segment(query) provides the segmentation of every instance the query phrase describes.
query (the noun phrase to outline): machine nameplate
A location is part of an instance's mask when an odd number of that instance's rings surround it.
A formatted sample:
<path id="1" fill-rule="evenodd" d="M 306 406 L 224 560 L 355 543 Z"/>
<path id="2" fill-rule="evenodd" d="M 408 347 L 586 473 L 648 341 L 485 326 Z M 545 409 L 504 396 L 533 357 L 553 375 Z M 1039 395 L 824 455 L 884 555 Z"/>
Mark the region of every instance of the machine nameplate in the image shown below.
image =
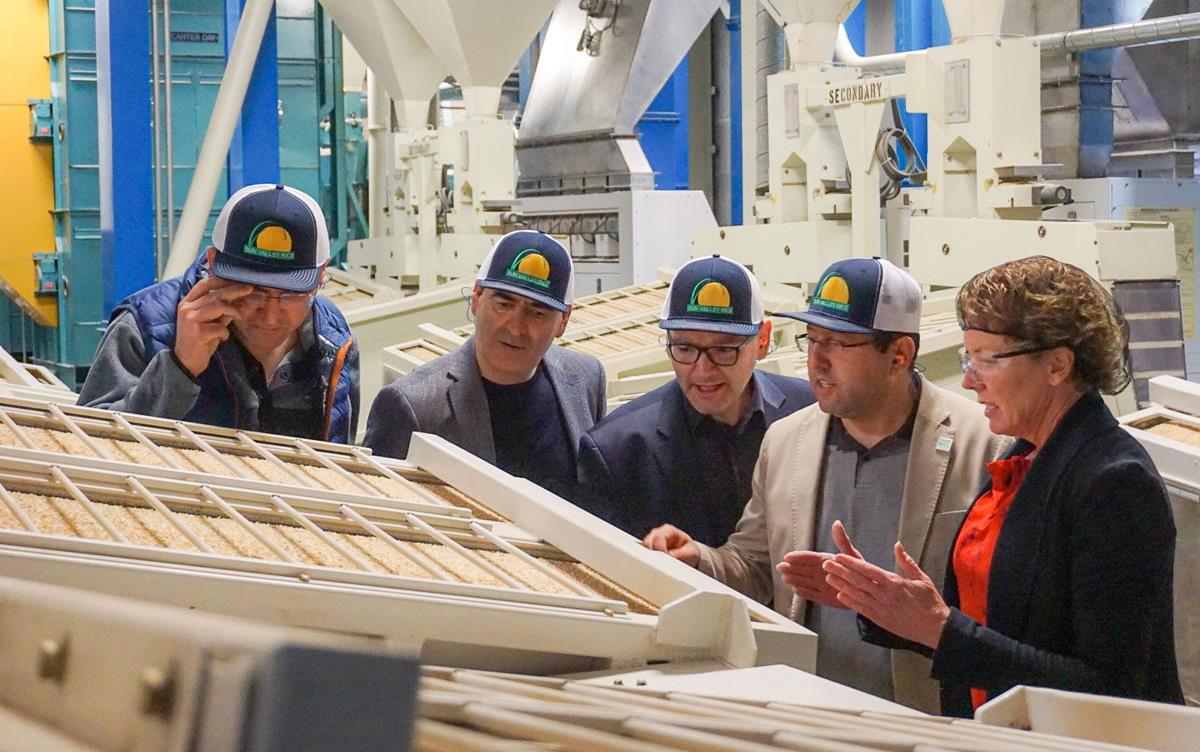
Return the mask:
<path id="1" fill-rule="evenodd" d="M 882 78 L 860 81 L 843 85 L 835 85 L 824 87 L 822 101 L 822 105 L 833 106 L 862 102 L 886 100 L 892 98 L 891 78 Z"/>
<path id="2" fill-rule="evenodd" d="M 807 106 L 810 110 L 828 107 L 840 107 L 856 104 L 886 101 L 893 98 L 906 96 L 907 84 L 904 74 L 886 76 L 872 77 L 851 81 L 845 81 L 807 88 L 806 94 Z"/>

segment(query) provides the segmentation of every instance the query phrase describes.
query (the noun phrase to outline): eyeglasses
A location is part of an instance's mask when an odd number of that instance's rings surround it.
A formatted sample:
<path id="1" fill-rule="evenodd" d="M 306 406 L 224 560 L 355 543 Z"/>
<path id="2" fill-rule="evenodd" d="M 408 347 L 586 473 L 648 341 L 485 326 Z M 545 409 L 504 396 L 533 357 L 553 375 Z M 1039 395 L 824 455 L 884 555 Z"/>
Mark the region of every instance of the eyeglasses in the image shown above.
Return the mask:
<path id="1" fill-rule="evenodd" d="M 271 294 L 264 290 L 258 288 L 239 299 L 238 304 L 247 308 L 258 308 L 265 307 L 269 301 L 276 301 L 282 308 L 295 309 L 306 307 L 316 296 L 318 291 L 314 289 L 308 292 Z"/>
<path id="2" fill-rule="evenodd" d="M 810 353 L 813 347 L 821 347 L 827 355 L 836 356 L 846 349 L 861 347 L 874 344 L 874 339 L 856 343 L 848 343 L 833 339 L 813 338 L 806 332 L 795 335 L 795 341 L 798 349 L 803 353 Z"/>
<path id="3" fill-rule="evenodd" d="M 1025 348 L 998 353 L 986 358 L 978 357 L 972 357 L 964 347 L 958 350 L 961 368 L 964 374 L 970 374 L 974 380 L 985 381 L 989 376 L 994 374 L 1003 360 L 1050 350 L 1059 345 L 1045 345 Z"/>
<path id="4" fill-rule="evenodd" d="M 702 355 L 707 355 L 710 362 L 717 366 L 729 367 L 735 364 L 739 358 L 741 350 L 757 337 L 752 335 L 736 346 L 723 345 L 706 347 L 682 343 L 664 342 L 669 356 L 676 363 L 688 365 L 697 363 Z"/>

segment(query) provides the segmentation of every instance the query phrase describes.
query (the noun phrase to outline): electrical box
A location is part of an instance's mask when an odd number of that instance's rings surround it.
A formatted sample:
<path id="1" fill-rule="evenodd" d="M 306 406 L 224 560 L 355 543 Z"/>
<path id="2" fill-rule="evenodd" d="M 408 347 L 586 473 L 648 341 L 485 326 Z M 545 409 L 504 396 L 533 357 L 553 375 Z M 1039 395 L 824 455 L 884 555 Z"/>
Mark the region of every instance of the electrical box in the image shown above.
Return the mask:
<path id="1" fill-rule="evenodd" d="M 35 296 L 57 296 L 59 289 L 59 282 L 60 278 L 58 258 L 58 254 L 54 252 L 33 253 L 35 272 Z"/>
<path id="2" fill-rule="evenodd" d="M 29 138 L 30 142 L 50 142 L 53 137 L 53 114 L 52 99 L 28 99 L 27 103 L 29 107 L 31 128 Z"/>

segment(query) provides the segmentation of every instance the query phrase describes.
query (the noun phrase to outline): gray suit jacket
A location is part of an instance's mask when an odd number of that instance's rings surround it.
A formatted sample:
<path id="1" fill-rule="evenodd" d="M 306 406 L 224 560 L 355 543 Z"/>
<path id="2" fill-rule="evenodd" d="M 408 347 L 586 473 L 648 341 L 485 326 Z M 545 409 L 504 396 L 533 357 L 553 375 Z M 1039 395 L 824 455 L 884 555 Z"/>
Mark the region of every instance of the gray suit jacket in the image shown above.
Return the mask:
<path id="1" fill-rule="evenodd" d="M 376 454 L 399 458 L 406 457 L 412 433 L 417 432 L 436 434 L 492 464 L 497 462 L 489 409 L 471 337 L 459 348 L 424 365 L 384 388 L 377 396 L 370 410 L 364 443 Z M 606 409 L 606 382 L 603 367 L 596 358 L 551 345 L 542 361 L 563 415 L 573 458 L 576 454 L 580 435 L 604 416 Z"/>

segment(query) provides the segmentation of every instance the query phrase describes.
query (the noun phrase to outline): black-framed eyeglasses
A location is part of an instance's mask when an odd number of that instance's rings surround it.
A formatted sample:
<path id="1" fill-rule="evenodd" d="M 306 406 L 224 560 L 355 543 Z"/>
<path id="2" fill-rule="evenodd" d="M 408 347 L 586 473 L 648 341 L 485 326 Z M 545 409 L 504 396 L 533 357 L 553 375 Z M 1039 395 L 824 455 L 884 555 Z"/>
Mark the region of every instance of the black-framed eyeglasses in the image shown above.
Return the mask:
<path id="1" fill-rule="evenodd" d="M 726 367 L 734 365 L 737 361 L 743 348 L 756 338 L 755 334 L 751 335 L 737 345 L 700 346 L 686 343 L 676 343 L 664 338 L 664 344 L 670 359 L 679 364 L 687 365 L 696 364 L 702 355 L 706 355 L 713 365 Z"/>
<path id="2" fill-rule="evenodd" d="M 1000 365 L 1000 361 L 1051 350 L 1060 345 L 1039 345 L 997 353 L 987 358 L 975 358 L 968 353 L 965 347 L 958 350 L 960 365 L 964 374 L 970 373 L 975 379 L 984 380 Z"/>
<path id="3" fill-rule="evenodd" d="M 821 347 L 829 355 L 836 356 L 844 350 L 874 344 L 875 340 L 873 339 L 857 343 L 847 343 L 836 339 L 818 338 L 810 337 L 808 332 L 795 334 L 795 342 L 798 349 L 803 353 L 809 353 L 814 346 Z"/>

